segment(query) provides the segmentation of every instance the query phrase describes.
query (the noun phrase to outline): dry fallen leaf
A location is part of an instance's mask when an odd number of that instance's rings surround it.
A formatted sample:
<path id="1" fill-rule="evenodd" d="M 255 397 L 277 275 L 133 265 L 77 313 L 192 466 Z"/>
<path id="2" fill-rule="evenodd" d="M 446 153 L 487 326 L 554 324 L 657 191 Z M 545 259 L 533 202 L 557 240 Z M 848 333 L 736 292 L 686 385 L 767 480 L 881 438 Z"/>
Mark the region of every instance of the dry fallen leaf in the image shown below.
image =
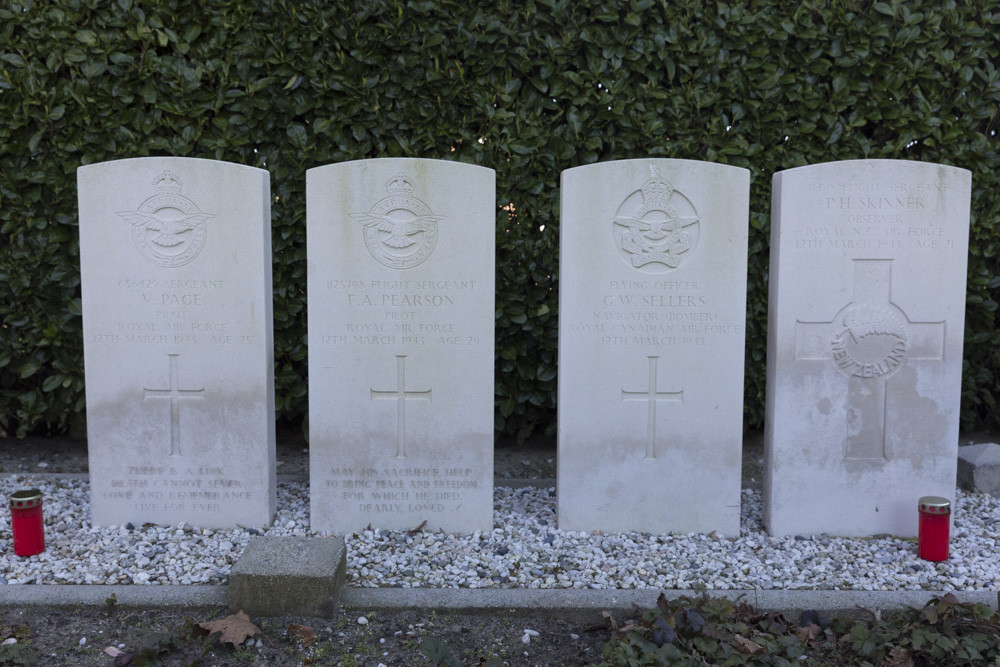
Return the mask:
<path id="1" fill-rule="evenodd" d="M 112 663 L 112 667 L 131 667 L 134 654 L 129 652 L 122 652 L 116 656 Z"/>
<path id="2" fill-rule="evenodd" d="M 810 623 L 802 627 L 796 628 L 795 633 L 801 642 L 806 643 L 819 637 L 823 632 L 819 626 L 813 623 Z"/>
<path id="3" fill-rule="evenodd" d="M 914 667 L 914 663 L 910 651 L 906 649 L 896 647 L 890 650 L 889 654 L 885 659 L 884 664 L 888 667 Z"/>
<path id="4" fill-rule="evenodd" d="M 757 654 L 765 652 L 765 648 L 762 646 L 737 634 L 734 637 L 733 644 L 741 652 L 749 654 Z"/>
<path id="5" fill-rule="evenodd" d="M 607 611 L 603 611 L 602 614 L 605 620 L 608 627 L 614 632 L 618 632 L 618 625 L 611 613 Z"/>
<path id="6" fill-rule="evenodd" d="M 251 622 L 249 617 L 241 610 L 237 614 L 228 616 L 217 621 L 199 623 L 199 627 L 209 631 L 209 635 L 220 631 L 219 643 L 232 643 L 234 647 L 242 646 L 246 639 L 262 632 L 258 627 Z"/>
<path id="7" fill-rule="evenodd" d="M 307 648 L 313 644 L 315 639 L 314 632 L 314 628 L 308 626 L 298 625 L 290 625 L 286 628 L 290 634 L 300 638 L 302 646 Z"/>
<path id="8" fill-rule="evenodd" d="M 946 593 L 941 599 L 940 601 L 951 605 L 959 604 L 958 598 L 952 593 Z"/>

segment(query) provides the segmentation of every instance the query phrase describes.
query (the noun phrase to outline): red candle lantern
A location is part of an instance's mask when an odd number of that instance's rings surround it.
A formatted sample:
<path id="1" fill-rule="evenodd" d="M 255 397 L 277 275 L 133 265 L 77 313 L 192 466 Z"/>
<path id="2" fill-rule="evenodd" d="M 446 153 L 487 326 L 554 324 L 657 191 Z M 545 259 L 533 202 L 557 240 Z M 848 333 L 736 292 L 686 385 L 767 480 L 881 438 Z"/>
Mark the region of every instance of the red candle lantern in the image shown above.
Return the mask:
<path id="1" fill-rule="evenodd" d="M 16 491 L 10 497 L 11 518 L 14 552 L 17 556 L 30 556 L 40 553 L 44 550 L 44 532 L 41 491 L 35 489 Z"/>
<path id="2" fill-rule="evenodd" d="M 947 559 L 949 554 L 949 530 L 951 510 L 950 501 L 944 498 L 935 496 L 926 496 L 919 499 L 918 556 L 922 559 L 933 561 L 942 561 Z"/>

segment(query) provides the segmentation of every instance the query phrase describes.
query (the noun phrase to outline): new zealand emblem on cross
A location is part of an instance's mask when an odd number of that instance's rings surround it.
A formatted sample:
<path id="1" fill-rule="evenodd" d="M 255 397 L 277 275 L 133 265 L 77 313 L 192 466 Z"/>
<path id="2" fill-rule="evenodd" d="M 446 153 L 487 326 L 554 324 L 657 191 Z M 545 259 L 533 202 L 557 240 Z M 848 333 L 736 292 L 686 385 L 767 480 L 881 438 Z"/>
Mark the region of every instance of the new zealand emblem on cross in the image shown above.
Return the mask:
<path id="1" fill-rule="evenodd" d="M 366 213 L 351 214 L 352 218 L 365 226 L 364 234 L 366 245 L 373 258 L 385 266 L 397 269 L 408 269 L 418 265 L 428 258 L 436 245 L 438 234 L 437 223 L 444 218 L 434 214 L 424 202 L 412 196 L 415 189 L 415 182 L 399 172 L 385 183 L 388 196 L 379 201 Z"/>
<path id="2" fill-rule="evenodd" d="M 141 255 L 155 265 L 169 268 L 182 266 L 192 261 L 204 248 L 207 235 L 206 221 L 216 216 L 201 212 L 195 203 L 180 194 L 183 184 L 180 178 L 170 171 L 164 171 L 152 182 L 156 194 L 143 202 L 136 211 L 125 211 L 116 213 L 132 225 L 132 238 Z"/>
<path id="3" fill-rule="evenodd" d="M 890 459 L 886 447 L 886 423 L 892 418 L 887 401 L 887 385 L 904 365 L 915 362 L 942 362 L 944 358 L 944 322 L 911 321 L 892 298 L 892 259 L 853 259 L 853 299 L 828 322 L 795 321 L 795 361 L 830 363 L 847 379 L 844 460 L 880 462 Z"/>
<path id="4" fill-rule="evenodd" d="M 663 177 L 655 166 L 650 165 L 651 176 L 638 191 L 632 193 L 621 204 L 613 221 L 613 229 L 616 245 L 625 260 L 634 268 L 651 273 L 662 273 L 676 268 L 687 260 L 699 242 L 699 217 L 690 201 L 676 191 L 671 183 Z"/>

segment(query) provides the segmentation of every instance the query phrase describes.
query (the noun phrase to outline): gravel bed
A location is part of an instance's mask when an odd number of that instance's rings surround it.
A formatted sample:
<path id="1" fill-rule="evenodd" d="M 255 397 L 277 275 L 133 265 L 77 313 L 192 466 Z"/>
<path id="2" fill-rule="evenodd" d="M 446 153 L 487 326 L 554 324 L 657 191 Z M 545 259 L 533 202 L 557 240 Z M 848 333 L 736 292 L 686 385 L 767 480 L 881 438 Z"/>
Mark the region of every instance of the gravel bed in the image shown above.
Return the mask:
<path id="1" fill-rule="evenodd" d="M 556 528 L 554 489 L 495 489 L 494 530 L 463 535 L 420 532 L 410 537 L 405 531 L 369 530 L 347 536 L 347 584 L 354 587 L 688 589 L 702 583 L 710 589 L 863 590 L 1000 590 L 1000 559 L 996 558 L 1000 528 L 1000 498 L 955 490 L 955 528 L 951 541 L 951 558 L 941 563 L 924 562 L 916 557 L 916 541 L 892 538 L 850 539 L 823 535 L 770 538 L 761 524 L 761 493 L 747 488 L 742 493 L 741 537 L 729 540 L 713 534 L 663 535 L 562 531 Z M 4 498 L 17 489 L 38 488 L 43 492 L 46 529 L 46 552 L 25 559 L 13 555 L 9 510 L 0 515 L 0 584 L 119 584 L 174 585 L 227 583 L 229 570 L 254 534 L 309 536 L 307 483 L 290 482 L 278 484 L 278 515 L 269 530 L 209 530 L 189 525 L 92 528 L 89 519 L 89 484 L 83 480 L 23 475 L 0 478 L 0 493 Z"/>

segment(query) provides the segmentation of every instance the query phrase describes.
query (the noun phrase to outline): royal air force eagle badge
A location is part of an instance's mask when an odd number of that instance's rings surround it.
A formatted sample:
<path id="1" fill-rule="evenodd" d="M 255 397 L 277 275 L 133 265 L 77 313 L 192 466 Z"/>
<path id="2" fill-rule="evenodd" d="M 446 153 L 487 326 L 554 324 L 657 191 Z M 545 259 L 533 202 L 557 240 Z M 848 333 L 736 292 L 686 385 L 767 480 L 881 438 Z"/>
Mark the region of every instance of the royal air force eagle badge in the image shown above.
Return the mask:
<path id="1" fill-rule="evenodd" d="M 699 237 L 699 217 L 690 201 L 681 194 L 675 191 L 673 185 L 663 177 L 655 166 L 650 165 L 651 176 L 638 191 L 632 193 L 623 201 L 614 218 L 612 226 L 616 245 L 625 260 L 634 268 L 651 273 L 662 273 L 676 268 L 685 262 L 697 245 Z"/>
<path id="2" fill-rule="evenodd" d="M 434 214 L 425 203 L 412 196 L 415 189 L 414 181 L 400 173 L 389 179 L 385 184 L 388 196 L 379 201 L 366 213 L 351 214 L 352 218 L 364 225 L 364 236 L 366 245 L 373 258 L 385 266 L 397 269 L 408 269 L 419 265 L 429 257 L 435 247 L 438 236 L 437 223 L 444 218 Z"/>
<path id="3" fill-rule="evenodd" d="M 126 211 L 116 213 L 132 225 L 132 238 L 141 255 L 155 265 L 170 268 L 182 266 L 193 260 L 204 248 L 207 235 L 206 221 L 216 216 L 202 212 L 191 200 L 181 195 L 182 180 L 171 171 L 164 171 L 152 182 L 156 194 L 144 201 L 136 211 Z"/>

